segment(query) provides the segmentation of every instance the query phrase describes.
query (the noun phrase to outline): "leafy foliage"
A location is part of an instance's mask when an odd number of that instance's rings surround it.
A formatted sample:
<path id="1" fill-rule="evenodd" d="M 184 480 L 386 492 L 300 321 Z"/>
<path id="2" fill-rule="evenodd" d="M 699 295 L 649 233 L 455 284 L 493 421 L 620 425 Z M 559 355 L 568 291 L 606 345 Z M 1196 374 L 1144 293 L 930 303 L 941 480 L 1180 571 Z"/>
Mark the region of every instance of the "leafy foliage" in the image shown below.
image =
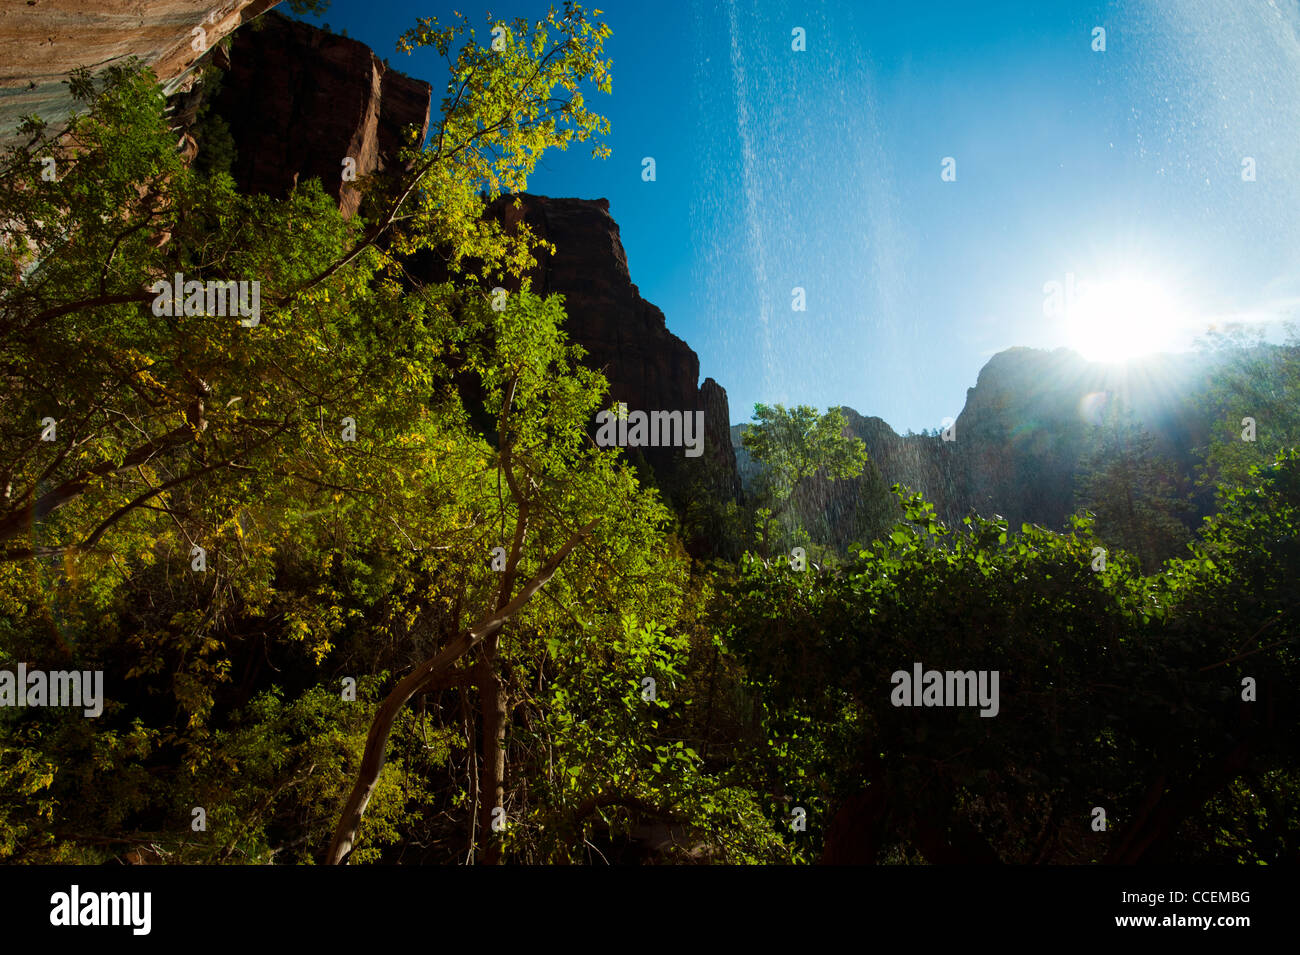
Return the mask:
<path id="1" fill-rule="evenodd" d="M 468 19 L 422 20 L 401 41 L 445 56 L 450 80 L 429 141 L 410 141 L 402 173 L 367 180 L 361 214 L 346 220 L 315 181 L 280 200 L 240 194 L 218 161 L 189 167 L 177 153 L 156 83 L 134 67 L 73 79 L 86 111 L 58 135 L 34 119 L 0 168 L 0 486 L 0 666 L 104 671 L 103 715 L 56 707 L 0 709 L 0 859 L 45 862 L 315 863 L 330 858 L 379 725 L 382 756 L 349 843 L 351 862 L 421 862 L 1206 861 L 1273 862 L 1300 858 L 1294 700 L 1300 559 L 1300 459 L 1284 409 L 1292 368 L 1246 373 L 1215 397 L 1226 420 L 1243 413 L 1237 391 L 1253 383 L 1269 441 L 1243 449 L 1219 440 L 1207 453 L 1221 509 L 1171 561 L 1173 494 L 1142 436 L 1113 421 L 1078 515 L 1064 534 L 973 516 L 947 527 L 921 495 L 894 488 L 898 521 L 838 562 L 766 560 L 778 532 L 822 556 L 790 505 L 807 487 L 860 475 L 869 463 L 840 411 L 758 406 L 744 445 L 767 470 L 756 555 L 740 553 L 740 510 L 700 500 L 674 514 L 617 450 L 596 447 L 588 430 L 608 388 L 565 334 L 563 300 L 533 294 L 524 277 L 542 243 L 483 214 L 490 199 L 523 189 L 540 155 L 608 132 L 583 91 L 610 89 L 604 25 L 570 4 L 539 22 L 497 22 L 483 46 Z M 890 677 L 919 663 L 928 668 L 999 672 L 999 711 L 894 706 Z M 155 314 L 158 281 L 258 280 L 259 321 L 228 314 Z M 400 703 L 388 728 L 379 721 L 397 688 L 457 645 L 465 651 Z M 439 256 L 451 278 L 421 285 L 402 266 L 415 253 Z M 687 556 L 699 537 L 727 539 L 707 566 Z M 497 309 L 484 290 L 512 275 L 520 287 Z M 468 641 L 474 623 L 509 608 L 497 628 Z M 1105 832 L 1089 826 L 1098 805 L 1113 822 Z"/>
<path id="2" fill-rule="evenodd" d="M 1131 414 L 1115 399 L 1107 409 L 1104 419 L 1095 429 L 1077 481 L 1079 503 L 1096 515 L 1097 533 L 1109 546 L 1121 548 L 1138 556 L 1144 571 L 1153 572 L 1163 561 L 1182 550 L 1191 536 L 1184 519 L 1190 511 L 1190 488 L 1180 486 L 1175 467 L 1156 450 L 1152 436 L 1132 420 Z"/>
<path id="3" fill-rule="evenodd" d="M 816 477 L 836 480 L 858 476 L 867 462 L 864 442 L 846 434 L 847 424 L 841 411 L 835 407 L 820 416 L 813 407 L 803 406 L 788 410 L 781 405 L 769 406 L 757 403 L 753 417 L 756 423 L 742 433 L 742 445 L 763 468 L 763 499 L 768 508 L 759 511 L 759 533 L 763 536 L 765 553 L 769 549 L 776 519 L 788 508 L 798 491 Z"/>
<path id="4" fill-rule="evenodd" d="M 475 279 L 524 273 L 537 246 L 525 230 L 508 233 L 483 216 L 485 196 L 522 189 L 539 155 L 607 128 L 582 102 L 583 84 L 609 89 L 600 43 L 609 31 L 572 4 L 538 24 L 500 24 L 504 50 L 475 46 L 471 27 L 423 21 L 402 42 L 447 53 L 453 72 L 441 121 L 400 181 L 369 181 L 362 215 L 347 221 L 314 181 L 282 200 L 242 195 L 219 168 L 187 166 L 177 154 L 156 85 L 146 71 L 123 68 L 76 80 L 87 113 L 71 119 L 66 141 L 31 123 L 32 144 L 9 153 L 0 186 L 0 217 L 11 224 L 3 249 L 0 455 L 6 492 L 0 512 L 0 661 L 53 669 L 104 670 L 106 698 L 100 718 L 58 709 L 6 709 L 0 716 L 5 797 L 0 812 L 0 853 L 32 860 L 96 861 L 116 855 L 184 862 L 318 861 L 354 772 L 372 705 L 395 679 L 540 568 L 579 524 L 596 526 L 546 588 L 445 687 L 431 688 L 399 716 L 351 858 L 472 858 L 491 838 L 478 820 L 486 733 L 474 695 L 510 701 L 505 736 L 510 826 L 501 846 L 525 859 L 571 858 L 583 844 L 554 834 L 629 831 L 629 810 L 704 832 L 723 811 L 749 819 L 712 850 L 737 858 L 772 841 L 734 789 L 711 780 L 676 728 L 632 693 L 648 675 L 658 679 L 679 720 L 690 702 L 672 697 L 684 651 L 675 627 L 686 573 L 685 555 L 667 532 L 670 514 L 613 452 L 594 447 L 586 430 L 607 389 L 564 335 L 562 301 L 520 291 L 498 312 Z M 179 273 L 187 280 L 258 280 L 259 321 L 218 314 L 155 315 L 156 282 Z M 454 280 L 421 287 L 401 269 L 404 255 L 430 249 L 448 263 Z M 511 552 L 507 575 L 491 566 L 495 547 Z M 44 155 L 54 158 L 57 178 L 44 178 Z"/>
<path id="5" fill-rule="evenodd" d="M 1084 862 L 1224 858 L 1269 862 L 1295 856 L 1297 806 L 1285 787 L 1297 755 L 1286 727 L 1292 704 L 1281 688 L 1295 678 L 1294 594 L 1298 456 L 1293 453 L 1254 475 L 1254 490 L 1233 494 L 1189 557 L 1157 576 L 1143 578 L 1130 560 L 1112 558 L 1101 572 L 1091 568 L 1095 536 L 1089 518 L 1079 516 L 1066 536 L 1028 526 L 1012 538 L 1004 523 L 971 517 L 959 531 L 943 526 L 920 496 L 905 497 L 907 520 L 840 573 L 800 573 L 751 561 L 731 596 L 734 645 L 764 702 L 765 772 L 773 799 L 788 794 L 816 819 L 808 830 L 830 857 L 868 862 L 915 851 L 929 861 Z M 889 675 L 919 663 L 936 670 L 998 670 L 1001 710 L 991 719 L 972 709 L 900 708 L 892 704 Z M 1222 824 L 1224 789 L 1270 809 L 1264 834 L 1234 817 L 1235 835 L 1194 839 Z M 1243 678 L 1255 679 L 1266 705 L 1242 702 Z M 1091 810 L 1103 806 L 1113 824 L 1105 833 L 1090 830 Z"/>

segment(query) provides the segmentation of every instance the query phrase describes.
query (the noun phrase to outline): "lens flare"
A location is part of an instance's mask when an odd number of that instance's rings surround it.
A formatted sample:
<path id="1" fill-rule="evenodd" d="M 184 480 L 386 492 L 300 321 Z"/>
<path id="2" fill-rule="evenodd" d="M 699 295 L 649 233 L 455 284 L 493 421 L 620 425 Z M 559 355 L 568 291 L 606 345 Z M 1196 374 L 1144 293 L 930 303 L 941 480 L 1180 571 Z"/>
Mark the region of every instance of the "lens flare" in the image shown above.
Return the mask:
<path id="1" fill-rule="evenodd" d="M 1176 347 L 1185 331 L 1187 317 L 1185 311 L 1171 294 L 1157 283 L 1138 279 L 1121 279 L 1087 286 L 1078 292 L 1076 300 L 1067 307 L 1067 324 L 1072 347 L 1090 361 L 1119 362 Z"/>

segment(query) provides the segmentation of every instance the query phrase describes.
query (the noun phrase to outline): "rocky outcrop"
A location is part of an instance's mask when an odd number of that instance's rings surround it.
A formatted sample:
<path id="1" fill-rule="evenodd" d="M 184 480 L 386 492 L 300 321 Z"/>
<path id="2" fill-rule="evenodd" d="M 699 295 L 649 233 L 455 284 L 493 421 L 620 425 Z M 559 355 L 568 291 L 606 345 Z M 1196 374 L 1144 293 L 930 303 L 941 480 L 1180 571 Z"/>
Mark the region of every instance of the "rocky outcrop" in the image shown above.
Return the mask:
<path id="1" fill-rule="evenodd" d="M 1190 450 L 1206 443 L 1205 422 L 1194 406 L 1208 372 L 1205 359 L 1194 354 L 1153 356 L 1127 365 L 1107 365 L 1088 361 L 1067 348 L 1050 351 L 1020 347 L 995 354 L 983 367 L 956 422 L 954 448 L 960 460 L 964 482 L 961 505 L 984 514 L 1001 512 L 1014 526 L 1030 521 L 1059 529 L 1077 506 L 1075 491 L 1085 452 L 1107 401 L 1118 398 L 1152 438 L 1155 451 L 1175 464 L 1179 473 L 1191 473 L 1194 465 Z"/>
<path id="2" fill-rule="evenodd" d="M 971 512 L 1004 517 L 1013 529 L 1028 521 L 1061 531 L 1078 506 L 1078 485 L 1095 429 L 1108 402 L 1118 397 L 1152 438 L 1154 451 L 1170 461 L 1179 473 L 1191 473 L 1194 463 L 1191 450 L 1207 443 L 1204 417 L 1195 406 L 1213 369 L 1195 355 L 1155 356 L 1129 366 L 1109 366 L 1086 361 L 1072 351 L 1013 348 L 994 355 L 981 370 L 946 442 L 939 433 L 898 435 L 885 421 L 843 408 L 848 433 L 863 440 L 870 461 L 862 477 L 838 482 L 813 481 L 796 502 L 800 519 L 817 541 L 841 547 L 882 534 L 901 516 L 888 489 L 897 482 L 923 494 L 943 520 L 952 525 Z M 761 470 L 740 447 L 743 425 L 732 430 L 747 490 L 757 483 Z M 1209 513 L 1209 500 L 1196 499 L 1199 514 Z"/>
<path id="3" fill-rule="evenodd" d="M 204 55 L 239 26 L 273 7 L 279 0 L 63 0 L 8 0 L 0 6 L 0 143 L 12 143 L 17 124 L 23 115 L 36 114 L 55 125 L 62 122 L 74 108 L 66 81 L 75 69 L 86 66 L 94 73 L 135 56 L 151 68 L 169 91 L 183 85 L 188 72 Z"/>
<path id="4" fill-rule="evenodd" d="M 228 124 L 237 155 L 230 171 L 242 190 L 282 197 L 299 181 L 319 177 L 326 191 L 337 198 L 345 215 L 354 213 L 361 197 L 354 187 L 343 180 L 344 159 L 352 158 L 357 179 L 392 168 L 408 128 L 416 126 L 421 142 L 428 131 L 431 85 L 393 70 L 364 44 L 273 13 L 263 18 L 256 29 L 242 31 L 234 38 L 228 69 L 212 107 Z"/>
<path id="5" fill-rule="evenodd" d="M 536 236 L 554 243 L 556 253 L 542 256 L 531 278 L 531 290 L 542 295 L 561 293 L 565 299 L 567 333 L 589 353 L 584 363 L 603 372 L 610 383 L 610 401 L 625 402 L 629 410 L 704 411 L 705 431 L 703 455 L 687 459 L 681 449 L 645 448 L 640 452 L 665 487 L 680 498 L 694 487 L 731 500 L 739 495 L 740 485 L 730 434 L 728 401 L 725 390 L 710 378 L 699 384 L 699 361 L 695 351 L 668 329 L 662 311 L 642 298 L 631 278 L 617 223 L 611 218 L 607 199 L 554 198 L 526 194 L 499 198 L 489 209 L 489 214 L 500 217 L 509 227 L 525 221 Z"/>

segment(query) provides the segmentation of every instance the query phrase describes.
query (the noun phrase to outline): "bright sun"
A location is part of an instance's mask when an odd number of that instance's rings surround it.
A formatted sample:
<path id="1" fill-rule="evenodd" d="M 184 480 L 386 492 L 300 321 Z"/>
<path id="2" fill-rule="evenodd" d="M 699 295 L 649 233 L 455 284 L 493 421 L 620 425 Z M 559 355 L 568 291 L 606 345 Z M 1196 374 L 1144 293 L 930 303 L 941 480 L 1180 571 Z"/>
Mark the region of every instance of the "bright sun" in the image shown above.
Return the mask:
<path id="1" fill-rule="evenodd" d="M 1185 325 L 1186 317 L 1179 303 L 1157 283 L 1139 279 L 1124 278 L 1090 285 L 1080 291 L 1067 310 L 1066 318 L 1071 346 L 1088 360 L 1103 362 L 1119 362 L 1174 347 Z"/>

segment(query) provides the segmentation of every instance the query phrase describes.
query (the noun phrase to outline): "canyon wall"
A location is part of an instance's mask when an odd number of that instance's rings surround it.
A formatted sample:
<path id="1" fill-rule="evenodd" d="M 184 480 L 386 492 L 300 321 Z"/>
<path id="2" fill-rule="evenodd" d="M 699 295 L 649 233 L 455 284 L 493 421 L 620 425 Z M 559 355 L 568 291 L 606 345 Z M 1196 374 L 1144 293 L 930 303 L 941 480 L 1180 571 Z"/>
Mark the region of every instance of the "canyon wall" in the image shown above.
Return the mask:
<path id="1" fill-rule="evenodd" d="M 669 329 L 661 309 L 643 299 L 631 277 L 619 230 L 605 199 L 552 198 L 527 194 L 499 198 L 488 210 L 510 226 L 523 220 L 537 236 L 555 244 L 555 254 L 541 256 L 530 285 L 536 293 L 564 295 L 569 336 L 589 353 L 584 363 L 603 372 L 610 383 L 610 400 L 624 402 L 630 410 L 704 411 L 704 446 L 701 458 L 686 458 L 680 448 L 644 448 L 640 453 L 665 483 L 683 491 L 694 485 L 727 499 L 738 497 L 740 484 L 729 433 L 730 415 L 726 391 L 710 377 L 700 384 L 698 355 Z"/>
<path id="2" fill-rule="evenodd" d="M 407 128 L 415 126 L 421 143 L 428 131 L 432 86 L 393 70 L 364 44 L 273 13 L 263 18 L 256 29 L 240 31 L 233 40 L 228 67 L 211 106 L 228 124 L 237 154 L 230 171 L 242 190 L 283 198 L 297 181 L 318 178 L 348 216 L 357 210 L 360 194 L 343 179 L 344 160 L 351 158 L 357 179 L 393 168 Z"/>
<path id="3" fill-rule="evenodd" d="M 0 144 L 13 143 L 15 129 L 22 115 L 37 114 L 55 126 L 62 124 L 74 107 L 66 81 L 75 69 L 84 67 L 96 72 L 134 57 L 150 66 L 169 91 L 183 84 L 190 69 L 234 30 L 273 7 L 278 0 L 74 0 L 6 0 L 0 7 Z"/>
<path id="4" fill-rule="evenodd" d="M 1013 529 L 1030 522 L 1057 530 L 1065 529 L 1070 514 L 1079 509 L 1079 478 L 1087 471 L 1089 452 L 1107 402 L 1118 398 L 1151 438 L 1153 452 L 1170 462 L 1174 473 L 1191 474 L 1196 462 L 1193 450 L 1209 442 L 1208 427 L 1196 403 L 1215 373 L 1213 363 L 1196 355 L 1156 355 L 1123 367 L 1089 362 L 1068 349 L 1046 350 L 1017 347 L 996 354 L 983 366 L 947 441 L 937 434 L 898 434 L 879 417 L 864 417 L 849 407 L 842 408 L 851 435 L 862 439 L 870 462 L 859 478 L 836 482 L 813 480 L 796 502 L 799 516 L 815 540 L 841 548 L 886 532 L 901 515 L 888 489 L 896 482 L 924 494 L 942 520 L 953 525 L 972 512 L 1005 517 Z M 761 471 L 740 445 L 744 426 L 738 425 L 731 431 L 746 489 L 755 489 Z M 1212 501 L 1200 490 L 1191 502 L 1198 516 L 1209 513 Z"/>

